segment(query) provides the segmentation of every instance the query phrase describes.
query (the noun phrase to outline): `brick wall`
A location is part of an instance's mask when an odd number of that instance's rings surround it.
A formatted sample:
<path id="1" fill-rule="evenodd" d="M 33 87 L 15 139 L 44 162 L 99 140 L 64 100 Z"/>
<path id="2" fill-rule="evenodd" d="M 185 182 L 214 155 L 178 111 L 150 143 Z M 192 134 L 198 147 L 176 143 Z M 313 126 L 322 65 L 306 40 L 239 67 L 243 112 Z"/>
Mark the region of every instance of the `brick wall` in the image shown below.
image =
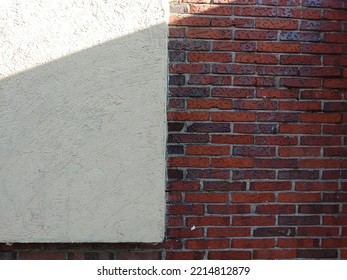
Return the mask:
<path id="1" fill-rule="evenodd" d="M 169 40 L 170 74 L 168 117 L 169 136 L 168 143 L 167 229 L 166 240 L 161 244 L 26 244 L 0 245 L 0 258 L 45 259 L 234 259 L 347 258 L 347 113 L 347 67 L 347 0 L 184 0 L 171 2 L 170 36 Z"/>

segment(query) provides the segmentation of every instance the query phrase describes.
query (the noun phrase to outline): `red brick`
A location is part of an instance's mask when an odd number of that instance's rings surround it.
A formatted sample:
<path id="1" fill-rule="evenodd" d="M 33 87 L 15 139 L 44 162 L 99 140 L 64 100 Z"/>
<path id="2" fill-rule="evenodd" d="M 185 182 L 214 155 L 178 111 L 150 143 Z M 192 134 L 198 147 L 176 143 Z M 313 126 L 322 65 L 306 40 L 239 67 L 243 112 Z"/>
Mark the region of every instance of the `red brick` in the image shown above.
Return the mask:
<path id="1" fill-rule="evenodd" d="M 277 242 L 277 247 L 284 248 L 310 248 L 319 247 L 319 239 L 303 238 L 279 238 Z"/>
<path id="2" fill-rule="evenodd" d="M 308 56 L 310 55 L 281 55 L 280 59 L 280 63 L 286 65 L 320 65 L 321 63 L 321 57 L 316 55 Z"/>
<path id="3" fill-rule="evenodd" d="M 344 6 L 344 5 L 343 1 L 329 0 L 321 0 L 317 1 L 308 0 L 304 0 L 303 3 L 304 6 L 312 7 L 313 8 L 317 7 L 317 8 L 321 7 L 322 8 L 343 8 Z"/>
<path id="4" fill-rule="evenodd" d="M 339 205 L 337 204 L 306 204 L 302 205 L 299 205 L 298 213 L 303 214 L 335 214 L 339 213 Z"/>
<path id="5" fill-rule="evenodd" d="M 347 112 L 347 102 L 324 102 L 324 111 L 337 112 Z"/>
<path id="6" fill-rule="evenodd" d="M 259 239 L 253 238 L 251 239 L 232 239 L 231 242 L 231 247 L 234 248 L 273 248 L 275 245 L 275 239 Z"/>
<path id="7" fill-rule="evenodd" d="M 249 41 L 241 42 L 221 41 L 215 41 L 217 42 L 213 42 L 213 50 L 216 51 L 238 51 L 249 52 L 256 51 L 256 43 L 254 42 L 247 42 Z"/>
<path id="8" fill-rule="evenodd" d="M 188 84 L 199 85 L 230 85 L 231 83 L 231 77 L 227 76 L 218 76 L 200 75 L 192 75 L 189 77 Z"/>
<path id="9" fill-rule="evenodd" d="M 212 139 L 211 141 L 212 143 L 225 144 L 253 144 L 254 138 L 254 136 L 250 135 L 244 135 L 240 136 L 236 135 L 212 135 Z"/>
<path id="10" fill-rule="evenodd" d="M 336 136 L 302 136 L 301 139 L 301 143 L 302 145 L 315 146 L 336 146 L 340 145 L 341 141 L 340 137 Z"/>
<path id="11" fill-rule="evenodd" d="M 230 168 L 234 167 L 241 168 L 253 167 L 254 163 L 254 162 L 252 159 L 248 158 L 212 158 L 211 161 L 211 167 L 218 168 Z"/>
<path id="12" fill-rule="evenodd" d="M 232 107 L 232 102 L 231 100 L 219 99 L 190 99 L 192 100 L 188 100 L 188 109 L 210 109 L 214 108 L 221 109 L 231 109 Z"/>
<path id="13" fill-rule="evenodd" d="M 249 214 L 250 212 L 250 205 L 241 204 L 239 205 L 225 205 L 217 204 L 215 205 L 208 205 L 207 208 L 207 212 L 211 214 Z"/>
<path id="14" fill-rule="evenodd" d="M 280 40 L 283 41 L 290 41 L 309 42 L 320 42 L 322 39 L 320 34 L 316 32 L 310 32 L 290 31 L 284 31 L 280 32 Z"/>
<path id="15" fill-rule="evenodd" d="M 186 149 L 186 154 L 189 155 L 226 155 L 230 154 L 230 147 L 222 146 L 188 146 Z"/>
<path id="16" fill-rule="evenodd" d="M 189 28 L 188 31 L 187 35 L 189 38 L 200 39 L 231 39 L 232 37 L 232 30 L 219 29 L 201 28 Z"/>
<path id="17" fill-rule="evenodd" d="M 214 179 L 229 179 L 230 177 L 230 170 L 214 169 L 187 169 L 186 178 L 201 179 L 201 178 Z"/>
<path id="18" fill-rule="evenodd" d="M 277 15 L 277 11 L 276 8 L 268 7 L 258 7 L 254 6 L 252 7 L 235 7 L 234 10 L 234 15 L 241 16 L 245 16 L 258 17 L 256 16 L 265 17 L 272 17 Z"/>
<path id="19" fill-rule="evenodd" d="M 198 157 L 200 158 L 196 158 L 190 157 L 192 158 L 186 157 L 173 157 L 169 159 L 168 164 L 169 166 L 173 167 L 208 167 L 209 165 L 209 160 L 208 158 L 204 158 Z"/>
<path id="20" fill-rule="evenodd" d="M 242 250 L 243 251 L 239 251 L 231 250 L 233 251 L 228 251 L 222 250 L 224 251 L 210 251 L 208 254 L 208 259 L 223 260 L 247 260 L 251 259 L 251 252 Z"/>
<path id="21" fill-rule="evenodd" d="M 259 168 L 270 168 L 274 169 L 283 168 L 298 168 L 298 163 L 297 159 L 280 159 L 274 158 L 276 159 L 255 159 L 255 166 Z"/>
<path id="22" fill-rule="evenodd" d="M 230 124 L 226 123 L 217 123 L 199 122 L 195 122 L 190 124 L 187 126 L 187 132 L 197 132 L 204 133 L 223 132 L 229 132 L 231 131 Z"/>
<path id="23" fill-rule="evenodd" d="M 226 193 L 213 193 L 209 192 L 203 193 L 204 192 L 201 192 L 197 193 L 186 193 L 185 196 L 185 202 L 200 203 L 205 203 L 203 202 L 210 203 L 224 203 L 228 201 L 228 194 Z"/>
<path id="24" fill-rule="evenodd" d="M 338 189 L 338 183 L 336 182 L 296 182 L 296 191 L 337 191 Z"/>
<path id="25" fill-rule="evenodd" d="M 256 114 L 252 112 L 213 112 L 211 113 L 212 121 L 227 122 L 236 122 L 240 121 L 245 122 L 252 122 L 256 120 Z"/>
<path id="26" fill-rule="evenodd" d="M 228 248 L 229 246 L 229 240 L 225 239 L 199 239 L 195 240 L 187 240 L 186 243 L 186 248 L 189 249 L 219 249 Z"/>
<path id="27" fill-rule="evenodd" d="M 256 110 L 276 110 L 277 108 L 277 103 L 275 102 L 270 101 L 266 100 L 244 100 L 240 99 L 234 101 L 234 109 Z"/>
<path id="28" fill-rule="evenodd" d="M 302 258 L 315 259 L 315 258 L 320 259 L 336 259 L 338 255 L 338 253 L 336 249 L 304 249 L 300 250 L 297 250 L 297 256 L 298 258 Z"/>
<path id="29" fill-rule="evenodd" d="M 218 181 L 204 181 L 203 186 L 203 190 L 208 191 L 245 191 L 246 189 L 246 183 L 244 182 L 238 182 Z"/>
<path id="30" fill-rule="evenodd" d="M 193 98 L 200 97 L 205 97 L 209 96 L 210 92 L 209 94 L 210 90 L 208 88 L 204 87 L 191 87 L 193 86 L 185 87 L 177 87 L 171 86 L 170 88 L 169 86 L 170 96 L 173 97 L 195 97 Z"/>
<path id="31" fill-rule="evenodd" d="M 170 227 L 170 226 L 174 227 L 172 226 L 182 226 L 183 224 L 183 217 L 172 216 L 168 216 L 166 220 L 166 225 Z"/>
<path id="32" fill-rule="evenodd" d="M 182 28 L 178 27 L 179 28 L 170 27 L 169 30 L 169 38 L 184 38 L 186 35 L 186 28 Z"/>
<path id="33" fill-rule="evenodd" d="M 281 225 L 306 225 L 304 226 L 311 225 L 320 225 L 320 217 L 316 215 L 314 216 L 282 216 L 278 217 L 278 224 Z"/>
<path id="34" fill-rule="evenodd" d="M 171 121 L 194 121 L 209 120 L 209 112 L 185 112 L 179 111 L 181 112 L 169 112 L 168 115 L 168 120 Z"/>
<path id="35" fill-rule="evenodd" d="M 227 4 L 240 5 L 252 5 L 257 3 L 257 0 L 213 0 L 213 3 Z"/>
<path id="36" fill-rule="evenodd" d="M 212 73 L 215 74 L 255 74 L 256 72 L 256 66 L 254 65 L 234 64 L 214 64 L 212 67 Z"/>
<path id="37" fill-rule="evenodd" d="M 323 225 L 327 225 L 342 226 L 347 225 L 347 216 L 323 216 Z"/>
<path id="38" fill-rule="evenodd" d="M 301 0 L 289 0 L 291 1 L 285 0 L 262 0 L 262 4 L 264 5 L 275 6 L 300 6 L 301 4 Z"/>
<path id="39" fill-rule="evenodd" d="M 212 44 L 208 41 L 197 41 L 189 39 L 181 39 L 173 40 L 175 39 L 170 39 L 168 43 L 168 49 L 170 50 L 183 51 L 207 51 L 211 49 L 210 45 Z"/>
<path id="40" fill-rule="evenodd" d="M 232 202 L 235 203 L 256 203 L 267 202 L 271 202 L 275 201 L 275 197 L 273 193 L 233 193 L 232 196 Z"/>
<path id="41" fill-rule="evenodd" d="M 235 226 L 271 226 L 275 224 L 276 220 L 277 219 L 273 216 L 258 216 L 252 215 L 254 216 L 233 216 L 232 221 L 232 225 Z"/>
<path id="42" fill-rule="evenodd" d="M 231 62 L 232 60 L 232 55 L 229 53 L 222 53 L 224 52 L 219 53 L 215 53 L 199 52 L 193 52 L 188 54 L 188 61 L 193 62 Z"/>
<path id="43" fill-rule="evenodd" d="M 277 38 L 277 31 L 272 31 L 246 30 L 236 30 L 234 36 L 236 40 L 276 40 Z"/>
<path id="44" fill-rule="evenodd" d="M 257 86 L 262 87 L 260 86 L 266 87 L 270 87 L 275 85 L 275 79 L 272 77 L 259 77 L 241 76 L 236 76 L 238 77 L 234 77 L 233 84 L 235 86 Z"/>
<path id="45" fill-rule="evenodd" d="M 343 259 L 347 259 L 347 250 L 340 250 L 340 258 Z"/>
<path id="46" fill-rule="evenodd" d="M 276 152 L 275 148 L 273 147 L 252 146 L 251 146 L 234 146 L 233 149 L 233 155 L 236 156 L 258 157 L 271 157 L 275 156 Z"/>
<path id="47" fill-rule="evenodd" d="M 319 202 L 320 200 L 320 193 L 301 193 L 289 192 L 287 193 L 279 193 L 278 196 L 278 202 L 290 202 L 294 203 L 311 202 Z"/>
<path id="48" fill-rule="evenodd" d="M 326 202 L 334 202 L 332 203 L 339 202 L 346 202 L 347 200 L 347 193 L 345 192 L 336 192 L 334 193 L 323 193 L 323 201 Z"/>
<path id="49" fill-rule="evenodd" d="M 233 170 L 232 173 L 232 179 L 235 180 L 240 180 L 259 179 L 274 179 L 275 177 L 275 172 L 271 170 L 257 170 L 251 169 L 253 170 Z"/>
<path id="50" fill-rule="evenodd" d="M 186 220 L 186 225 L 189 226 L 228 226 L 230 225 L 230 221 L 229 217 L 221 216 L 214 216 L 208 217 L 210 216 L 206 216 L 204 217 L 187 217 Z"/>
<path id="51" fill-rule="evenodd" d="M 236 133 L 256 134 L 275 134 L 277 130 L 277 125 L 275 124 L 240 124 L 236 123 L 235 125 L 234 123 L 234 127 L 233 131 Z"/>
<path id="52" fill-rule="evenodd" d="M 297 250 L 255 250 L 253 254 L 253 258 L 256 259 L 293 259 L 297 258 L 296 251 Z"/>
<path id="53" fill-rule="evenodd" d="M 167 201 L 170 202 L 174 203 L 175 202 L 181 202 L 182 200 L 182 193 L 176 192 L 169 192 L 167 195 Z"/>
<path id="54" fill-rule="evenodd" d="M 344 148 L 341 147 L 337 148 L 324 148 L 323 153 L 324 156 L 329 157 L 335 156 L 340 157 L 347 157 L 347 148 Z M 347 133 L 343 133 L 346 134 L 347 134 Z"/>
<path id="55" fill-rule="evenodd" d="M 323 64 L 326 65 L 331 65 L 336 67 L 337 66 L 347 66 L 347 56 L 345 56 L 339 55 L 341 56 L 336 55 L 334 56 L 324 56 L 323 59 Z"/>
<path id="56" fill-rule="evenodd" d="M 342 99 L 342 94 L 344 94 L 340 91 L 322 90 L 304 90 L 302 91 L 301 92 L 301 99 L 310 99 L 329 100 L 338 100 Z"/>
<path id="57" fill-rule="evenodd" d="M 182 134 L 175 133 L 177 134 L 170 134 L 168 137 L 168 143 L 206 143 L 209 141 L 209 137 L 208 134 L 192 134 L 188 133 Z"/>
<path id="58" fill-rule="evenodd" d="M 214 88 L 212 91 L 212 96 L 216 97 L 233 98 L 248 98 L 253 96 L 254 94 L 254 89 L 236 88 Z"/>
<path id="59" fill-rule="evenodd" d="M 306 78 L 300 78 L 302 79 L 294 78 L 281 78 L 280 83 L 281 86 L 292 88 L 317 88 L 321 86 L 321 79 L 316 78 L 318 79 L 310 78 L 312 79 Z"/>
<path id="60" fill-rule="evenodd" d="M 323 54 L 339 54 L 343 53 L 343 46 L 338 44 L 318 44 L 306 43 L 302 45 L 302 52 L 304 53 Z"/>
<path id="61" fill-rule="evenodd" d="M 194 5 L 190 5 L 190 13 L 195 14 L 199 14 L 218 15 L 231 15 L 232 13 L 232 8 L 231 6 L 217 5 L 207 5 L 200 4 L 196 5 L 192 4 Z"/>
<path id="62" fill-rule="evenodd" d="M 324 87 L 329 88 L 346 89 L 347 87 L 347 79 L 325 79 L 323 85 Z"/>
<path id="63" fill-rule="evenodd" d="M 197 181 L 173 181 L 175 182 L 170 182 L 168 185 L 168 189 L 174 191 L 186 191 L 199 190 L 200 186 L 199 182 Z"/>
<path id="64" fill-rule="evenodd" d="M 298 21 L 292 20 L 282 20 L 262 19 L 257 19 L 256 22 L 256 28 L 263 29 L 274 29 L 279 30 L 277 29 L 288 30 L 294 30 L 298 28 Z"/>
<path id="65" fill-rule="evenodd" d="M 256 213 L 259 214 L 294 214 L 295 212 L 295 205 L 282 204 L 276 205 L 271 204 L 267 205 L 260 205 L 256 206 Z"/>
<path id="66" fill-rule="evenodd" d="M 181 16 L 175 15 L 171 15 L 170 17 L 169 24 L 171 25 L 194 26 L 200 26 L 198 27 L 205 26 L 209 26 L 210 24 L 210 18 L 206 17 L 190 16 L 185 16 L 179 15 Z"/>
<path id="67" fill-rule="evenodd" d="M 337 227 L 323 227 L 319 226 L 321 227 L 299 227 L 298 230 L 298 236 L 335 236 L 339 235 L 339 228 Z"/>
<path id="68" fill-rule="evenodd" d="M 23 260 L 65 260 L 66 258 L 66 254 L 63 252 L 46 252 L 42 251 L 32 252 L 25 252 L 25 251 L 19 253 L 18 259 Z"/>
<path id="69" fill-rule="evenodd" d="M 347 126 L 345 125 L 338 125 L 334 124 L 336 125 L 323 125 L 323 134 L 341 135 L 346 135 L 347 133 Z"/>
<path id="70" fill-rule="evenodd" d="M 340 31 L 342 30 L 342 26 L 340 22 L 322 21 L 314 21 L 310 20 L 312 21 L 302 21 L 300 27 L 301 30 L 308 30 L 327 31 Z"/>
<path id="71" fill-rule="evenodd" d="M 337 113 L 303 113 L 301 114 L 300 115 L 300 120 L 301 122 L 318 123 L 340 123 L 342 119 L 342 115 Z"/>
<path id="72" fill-rule="evenodd" d="M 194 74 L 209 73 L 210 71 L 209 65 L 207 64 L 192 64 L 194 63 L 187 64 L 183 63 L 180 63 L 176 64 L 171 64 L 169 69 L 171 73 L 182 74 Z"/>
<path id="73" fill-rule="evenodd" d="M 294 227 L 266 227 L 262 228 L 258 228 L 254 229 L 253 234 L 253 236 L 259 237 L 276 236 L 284 236 L 286 237 L 295 235 L 296 231 Z"/>
<path id="74" fill-rule="evenodd" d="M 224 228 L 218 227 L 216 228 L 208 228 L 207 231 L 207 236 L 210 237 L 245 237 L 250 236 L 250 228 L 240 228 L 230 227 Z"/>
<path id="75" fill-rule="evenodd" d="M 254 26 L 254 21 L 253 19 L 237 18 L 228 18 L 222 17 L 220 18 L 212 18 L 211 21 L 211 26 L 214 27 L 226 27 L 245 28 L 253 28 Z"/>
<path id="76" fill-rule="evenodd" d="M 301 14 L 301 18 L 306 19 L 313 19 L 317 20 L 321 19 L 321 12 L 318 8 L 318 10 L 308 9 L 302 9 Z"/>
<path id="77" fill-rule="evenodd" d="M 256 136 L 255 143 L 258 145 L 271 145 L 284 146 L 297 145 L 298 143 L 298 137 L 294 136 Z M 278 148 L 281 149 L 283 148 Z"/>
<path id="78" fill-rule="evenodd" d="M 299 73 L 300 71 L 300 76 L 312 77 L 315 76 L 319 77 L 320 76 L 324 77 L 331 76 L 341 76 L 341 69 L 340 69 L 333 67 L 301 67 Z"/>
<path id="79" fill-rule="evenodd" d="M 270 182 L 251 182 L 250 186 L 250 190 L 255 191 L 277 191 L 290 190 L 291 188 L 291 182 L 279 182 L 274 181 Z"/>
<path id="80" fill-rule="evenodd" d="M 320 148 L 310 147 L 280 147 L 278 151 L 279 156 L 284 157 L 311 157 L 320 156 Z"/>
<path id="81" fill-rule="evenodd" d="M 190 204 L 174 204 L 172 205 L 168 205 L 167 208 L 167 213 L 173 215 L 202 215 L 204 212 L 204 206 L 195 204 L 194 205 Z"/>
<path id="82" fill-rule="evenodd" d="M 235 62 L 242 63 L 246 63 L 265 64 L 276 64 L 278 63 L 278 59 L 276 55 L 264 54 L 259 54 L 239 53 L 241 54 L 236 54 L 235 58 Z"/>
<path id="83" fill-rule="evenodd" d="M 301 102 L 295 101 L 284 101 L 278 103 L 279 107 L 280 110 L 284 110 L 301 111 L 317 111 L 321 110 L 321 102 L 317 101 L 299 101 Z"/>
<path id="84" fill-rule="evenodd" d="M 257 114 L 257 120 L 260 122 L 286 122 L 284 123 L 293 122 L 297 122 L 298 120 L 298 113 L 276 112 L 260 112 L 258 113 Z"/>
<path id="85" fill-rule="evenodd" d="M 326 239 L 322 239 L 322 247 L 325 248 L 346 248 L 347 246 L 347 238 L 328 238 Z"/>
<path id="86" fill-rule="evenodd" d="M 321 126 L 319 125 L 314 125 L 294 124 L 280 124 L 279 131 L 280 133 L 291 134 L 320 134 L 321 132 Z"/>
<path id="87" fill-rule="evenodd" d="M 298 96 L 298 90 L 278 89 L 257 89 L 257 94 L 256 94 L 258 98 L 267 98 L 286 99 L 296 99 Z"/>
<path id="88" fill-rule="evenodd" d="M 334 20 L 347 20 L 347 13 L 345 11 L 329 10 L 325 10 L 323 13 L 323 19 Z"/>
<path id="89" fill-rule="evenodd" d="M 280 180 L 287 179 L 304 179 L 311 180 L 318 179 L 319 177 L 319 171 L 317 170 L 282 170 L 278 171 L 278 179 L 282 179 Z"/>
<path id="90" fill-rule="evenodd" d="M 339 168 L 340 166 L 340 161 L 336 159 L 300 159 L 299 162 L 299 168 Z"/>
<path id="91" fill-rule="evenodd" d="M 262 75 L 281 76 L 298 76 L 299 74 L 299 68 L 297 67 L 277 66 L 257 66 L 257 71 L 258 75 Z"/>
<path id="92" fill-rule="evenodd" d="M 258 51 L 262 52 L 281 53 L 298 53 L 301 51 L 301 47 L 300 43 L 288 43 L 270 42 L 259 42 L 258 45 Z"/>
<path id="93" fill-rule="evenodd" d="M 191 228 L 167 228 L 166 235 L 171 238 L 186 238 L 199 237 L 203 237 L 204 233 L 203 228 L 196 228 L 195 230 L 191 230 Z"/>

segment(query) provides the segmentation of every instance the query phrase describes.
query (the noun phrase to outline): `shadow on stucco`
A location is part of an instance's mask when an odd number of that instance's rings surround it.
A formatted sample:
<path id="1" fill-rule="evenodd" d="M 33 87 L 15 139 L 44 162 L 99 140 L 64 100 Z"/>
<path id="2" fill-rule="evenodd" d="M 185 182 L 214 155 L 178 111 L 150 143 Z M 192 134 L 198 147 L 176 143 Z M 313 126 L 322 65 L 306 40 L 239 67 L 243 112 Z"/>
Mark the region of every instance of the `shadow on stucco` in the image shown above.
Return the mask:
<path id="1" fill-rule="evenodd" d="M 167 33 L 157 31 L 168 28 L 165 23 L 84 50 L 0 80 L 0 188 L 1 222 L 0 238 L 2 242 L 144 242 L 162 241 L 164 232 L 164 185 L 165 163 L 162 155 L 165 151 L 165 138 L 163 134 L 165 126 L 166 77 L 167 73 L 166 43 Z M 139 142 L 137 146 L 127 145 L 126 138 Z M 14 247 L 7 246 L 7 251 Z M 158 56 L 158 50 L 163 52 Z M 130 178 L 131 183 L 125 183 Z"/>

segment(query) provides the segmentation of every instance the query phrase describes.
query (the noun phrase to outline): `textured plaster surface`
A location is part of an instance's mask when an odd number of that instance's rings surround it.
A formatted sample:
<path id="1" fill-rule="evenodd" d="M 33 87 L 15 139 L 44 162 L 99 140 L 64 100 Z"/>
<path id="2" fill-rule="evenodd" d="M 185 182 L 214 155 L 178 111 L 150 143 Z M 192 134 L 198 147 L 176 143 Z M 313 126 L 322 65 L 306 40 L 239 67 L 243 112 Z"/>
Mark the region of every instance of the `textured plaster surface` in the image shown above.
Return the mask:
<path id="1" fill-rule="evenodd" d="M 0 242 L 157 242 L 163 239 L 165 203 L 164 199 L 166 122 L 165 114 L 166 92 L 167 54 L 166 0 L 65 0 L 61 1 L 41 0 L 2 0 L 0 7 L 0 232 Z"/>

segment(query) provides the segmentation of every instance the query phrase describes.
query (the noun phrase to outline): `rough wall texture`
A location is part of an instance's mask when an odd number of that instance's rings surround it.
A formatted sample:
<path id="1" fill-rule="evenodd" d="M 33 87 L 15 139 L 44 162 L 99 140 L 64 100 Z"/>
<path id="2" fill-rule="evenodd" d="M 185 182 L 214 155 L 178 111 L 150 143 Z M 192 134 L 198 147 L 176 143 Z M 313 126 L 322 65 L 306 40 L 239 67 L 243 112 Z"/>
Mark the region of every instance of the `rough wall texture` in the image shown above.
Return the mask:
<path id="1" fill-rule="evenodd" d="M 167 3 L 162 0 L 128 0 L 124 1 L 84 0 L 72 0 L 56 1 L 42 0 L 21 1 L 3 0 L 0 6 L 0 117 L 0 241 L 8 242 L 159 242 L 164 238 L 166 163 L 166 135 L 167 43 Z"/>
<path id="2" fill-rule="evenodd" d="M 172 14 L 169 44 L 170 66 L 169 135 L 168 152 L 170 156 L 168 164 L 169 183 L 167 187 L 167 221 L 165 242 L 158 244 L 15 244 L 11 246 L 2 245 L 3 258 L 57 258 L 176 259 L 232 259 L 347 258 L 347 201 L 346 122 L 347 10 L 346 0 L 184 0 L 172 3 Z"/>

